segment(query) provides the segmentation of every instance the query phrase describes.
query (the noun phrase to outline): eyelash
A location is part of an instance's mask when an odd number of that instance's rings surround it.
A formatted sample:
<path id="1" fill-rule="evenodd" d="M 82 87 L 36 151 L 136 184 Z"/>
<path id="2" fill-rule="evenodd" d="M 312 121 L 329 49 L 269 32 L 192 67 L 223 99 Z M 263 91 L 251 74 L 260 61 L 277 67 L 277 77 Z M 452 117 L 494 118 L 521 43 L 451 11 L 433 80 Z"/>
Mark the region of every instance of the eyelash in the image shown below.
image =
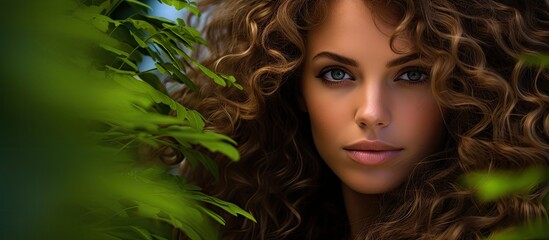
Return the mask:
<path id="1" fill-rule="evenodd" d="M 331 85 L 336 85 L 341 84 L 345 81 L 343 80 L 349 80 L 354 81 L 355 79 L 352 75 L 348 73 L 347 69 L 344 68 L 339 66 L 330 66 L 321 70 L 319 74 L 315 77 L 320 79 L 325 83 Z M 325 75 L 335 70 L 339 70 L 341 71 L 345 74 L 344 77 L 348 74 L 348 78 L 346 78 L 339 80 L 331 80 L 326 78 Z"/>
<path id="2" fill-rule="evenodd" d="M 416 67 L 410 67 L 412 68 L 407 68 L 401 71 L 397 74 L 397 79 L 396 77 L 395 81 L 403 81 L 407 84 L 414 85 L 421 85 L 427 83 L 429 79 L 429 77 L 426 70 Z M 412 71 L 416 71 L 420 73 L 422 79 L 416 81 L 406 80 L 400 77 L 411 72 L 414 72 Z"/>
<path id="3" fill-rule="evenodd" d="M 345 68 L 338 66 L 330 66 L 321 70 L 319 74 L 316 77 L 320 79 L 325 83 L 331 85 L 336 85 L 340 84 L 344 82 L 344 80 L 349 80 L 354 81 L 355 79 Z M 407 84 L 412 85 L 421 85 L 427 83 L 429 79 L 428 76 L 427 71 L 421 68 L 415 67 L 411 67 L 403 70 L 398 73 L 395 81 L 403 81 Z M 330 80 L 325 77 L 325 75 L 334 70 L 341 70 L 344 74 L 349 76 L 349 79 L 334 80 Z M 400 77 L 413 71 L 416 71 L 422 74 L 420 80 L 414 81 L 402 79 L 403 78 Z M 410 78 L 407 76 L 408 79 Z"/>

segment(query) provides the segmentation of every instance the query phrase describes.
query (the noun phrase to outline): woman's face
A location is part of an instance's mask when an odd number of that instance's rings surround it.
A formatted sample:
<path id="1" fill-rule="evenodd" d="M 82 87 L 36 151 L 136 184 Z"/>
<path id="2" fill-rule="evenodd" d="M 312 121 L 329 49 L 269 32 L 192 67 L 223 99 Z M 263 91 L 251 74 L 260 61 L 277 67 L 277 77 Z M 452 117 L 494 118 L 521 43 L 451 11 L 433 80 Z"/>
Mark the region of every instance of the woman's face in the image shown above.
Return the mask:
<path id="1" fill-rule="evenodd" d="M 322 158 L 346 186 L 360 193 L 371 194 L 387 192 L 404 182 L 417 163 L 440 148 L 445 136 L 442 117 L 437 104 L 433 98 L 429 83 L 428 69 L 420 64 L 415 54 L 396 54 L 390 48 L 389 36 L 395 28 L 378 21 L 375 26 L 370 10 L 362 0 L 336 0 L 329 3 L 326 19 L 310 31 L 307 37 L 307 50 L 301 86 L 305 108 L 309 115 L 315 145 Z M 403 39 L 396 41 L 396 47 L 400 49 L 409 47 L 409 43 Z"/>

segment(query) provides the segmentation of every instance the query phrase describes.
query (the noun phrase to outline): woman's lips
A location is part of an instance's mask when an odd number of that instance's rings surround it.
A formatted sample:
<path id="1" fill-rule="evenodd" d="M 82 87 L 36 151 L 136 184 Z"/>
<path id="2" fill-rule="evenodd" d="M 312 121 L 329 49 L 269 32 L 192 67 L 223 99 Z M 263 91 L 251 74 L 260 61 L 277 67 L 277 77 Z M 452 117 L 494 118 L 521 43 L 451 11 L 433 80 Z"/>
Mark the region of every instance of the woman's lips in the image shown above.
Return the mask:
<path id="1" fill-rule="evenodd" d="M 363 165 L 380 165 L 394 158 L 399 155 L 402 150 L 384 150 L 380 151 L 368 150 L 356 150 L 344 149 L 349 157 L 356 162 Z"/>
<path id="2" fill-rule="evenodd" d="M 380 165 L 394 158 L 401 153 L 403 149 L 387 142 L 380 140 L 375 140 L 361 139 L 342 148 L 346 151 L 346 152 L 349 157 L 356 162 L 363 165 Z"/>

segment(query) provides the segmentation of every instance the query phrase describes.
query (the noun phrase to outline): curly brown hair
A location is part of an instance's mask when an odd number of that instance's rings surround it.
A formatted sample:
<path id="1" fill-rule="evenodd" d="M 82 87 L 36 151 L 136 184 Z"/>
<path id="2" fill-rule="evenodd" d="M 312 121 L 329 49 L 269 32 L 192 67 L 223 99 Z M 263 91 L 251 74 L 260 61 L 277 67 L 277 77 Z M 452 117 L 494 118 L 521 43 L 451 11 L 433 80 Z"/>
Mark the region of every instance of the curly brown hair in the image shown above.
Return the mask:
<path id="1" fill-rule="evenodd" d="M 548 188 L 542 185 L 525 195 L 508 196 L 493 203 L 482 203 L 476 199 L 473 191 L 459 184 L 459 177 L 474 170 L 523 169 L 533 166 L 549 167 L 549 71 L 542 67 L 527 64 L 521 56 L 549 53 L 549 1 L 526 1 L 372 0 L 364 2 L 371 8 L 389 8 L 399 15 L 392 41 L 402 36 L 410 39 L 421 60 L 430 66 L 431 87 L 435 98 L 443 110 L 448 136 L 445 148 L 440 152 L 421 161 L 414 170 L 406 183 L 382 196 L 380 219 L 363 229 L 360 239 L 475 239 L 488 236 L 493 232 L 529 219 L 548 217 L 541 201 Z M 207 81 L 199 81 L 200 92 L 194 94 L 185 88 L 174 94 L 174 98 L 201 112 L 206 119 L 208 128 L 230 136 L 238 142 L 242 160 L 234 163 L 222 156 L 214 156 L 222 171 L 217 181 L 204 169 L 183 172 L 189 179 L 203 188 L 206 193 L 235 203 L 252 213 L 257 219 L 257 224 L 240 217 L 225 216 L 228 224 L 221 229 L 223 239 L 349 239 L 349 230 L 341 195 L 340 182 L 321 160 L 312 142 L 308 115 L 300 110 L 298 101 L 300 72 L 308 30 L 322 21 L 327 6 L 325 1 L 311 0 L 209 0 L 201 3 L 208 21 L 204 31 L 210 44 L 202 62 L 218 72 L 235 76 L 243 87 L 243 91 L 215 86 Z"/>

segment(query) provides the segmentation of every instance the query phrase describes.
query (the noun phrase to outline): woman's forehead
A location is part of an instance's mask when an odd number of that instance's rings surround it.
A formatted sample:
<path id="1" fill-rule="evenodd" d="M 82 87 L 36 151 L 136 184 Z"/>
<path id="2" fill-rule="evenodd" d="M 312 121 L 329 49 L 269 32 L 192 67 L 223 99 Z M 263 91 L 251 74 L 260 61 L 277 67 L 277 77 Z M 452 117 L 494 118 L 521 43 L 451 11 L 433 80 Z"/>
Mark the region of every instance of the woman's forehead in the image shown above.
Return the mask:
<path id="1" fill-rule="evenodd" d="M 310 30 L 307 40 L 307 52 L 328 51 L 331 49 L 349 56 L 356 55 L 384 55 L 386 51 L 382 50 L 389 48 L 391 43 L 390 38 L 396 27 L 383 21 L 376 21 L 373 11 L 370 8 L 363 0 L 339 0 L 337 1 L 330 1 L 326 13 L 322 22 Z M 410 48 L 410 42 L 405 39 L 398 37 L 393 43 L 396 48 L 406 50 Z"/>

